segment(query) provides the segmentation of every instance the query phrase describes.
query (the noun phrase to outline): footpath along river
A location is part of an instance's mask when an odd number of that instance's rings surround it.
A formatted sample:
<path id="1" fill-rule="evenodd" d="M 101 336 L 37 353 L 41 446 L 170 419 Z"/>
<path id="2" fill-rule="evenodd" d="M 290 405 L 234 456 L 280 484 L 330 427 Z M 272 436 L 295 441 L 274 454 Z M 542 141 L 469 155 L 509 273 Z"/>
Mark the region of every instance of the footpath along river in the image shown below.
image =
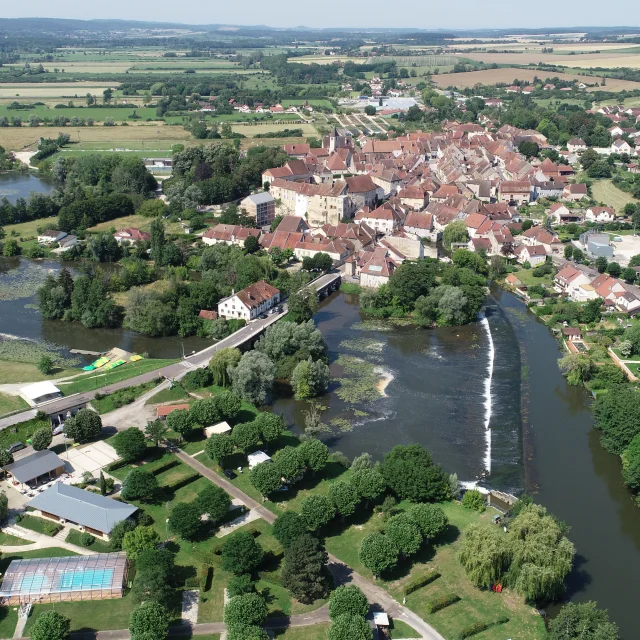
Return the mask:
<path id="1" fill-rule="evenodd" d="M 477 479 L 485 469 L 490 468 L 489 486 L 519 493 L 524 489 L 571 527 L 570 537 L 577 547 L 576 567 L 569 580 L 567 598 L 573 601 L 597 600 L 600 606 L 608 608 L 626 640 L 638 638 L 634 608 L 640 570 L 640 508 L 636 507 L 622 484 L 618 459 L 602 450 L 592 420 L 589 395 L 582 387 L 569 387 L 556 366 L 562 351 L 551 333 L 513 294 L 495 288 L 487 303 L 486 320 L 468 326 L 427 331 L 409 327 L 394 327 L 387 323 L 361 320 L 356 297 L 338 293 L 322 303 L 315 320 L 329 347 L 332 377 L 344 377 L 343 368 L 335 361 L 346 354 L 368 362 L 386 396 L 374 401 L 350 402 L 337 397 L 335 384 L 319 402 L 328 408 L 323 414 L 323 422 L 334 425 L 326 443 L 352 457 L 366 450 L 378 458 L 398 443 L 419 442 L 429 449 L 438 463 L 464 481 Z M 301 427 L 307 404 L 282 396 L 274 402 L 274 409 Z M 487 418 L 491 429 L 490 461 L 485 428 Z"/>

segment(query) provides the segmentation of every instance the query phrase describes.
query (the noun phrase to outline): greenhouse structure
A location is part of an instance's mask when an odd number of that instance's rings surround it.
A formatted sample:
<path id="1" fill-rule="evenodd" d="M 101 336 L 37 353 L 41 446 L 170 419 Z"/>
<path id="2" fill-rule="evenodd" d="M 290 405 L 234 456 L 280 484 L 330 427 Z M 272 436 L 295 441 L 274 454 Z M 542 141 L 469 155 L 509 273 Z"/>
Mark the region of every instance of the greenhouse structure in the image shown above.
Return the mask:
<path id="1" fill-rule="evenodd" d="M 124 552 L 97 554 L 89 556 L 77 556 L 50 558 L 16 559 L 9 564 L 0 588 L 0 604 L 7 605 L 49 603 L 54 602 L 110 599 L 122 597 L 127 583 L 128 561 Z"/>

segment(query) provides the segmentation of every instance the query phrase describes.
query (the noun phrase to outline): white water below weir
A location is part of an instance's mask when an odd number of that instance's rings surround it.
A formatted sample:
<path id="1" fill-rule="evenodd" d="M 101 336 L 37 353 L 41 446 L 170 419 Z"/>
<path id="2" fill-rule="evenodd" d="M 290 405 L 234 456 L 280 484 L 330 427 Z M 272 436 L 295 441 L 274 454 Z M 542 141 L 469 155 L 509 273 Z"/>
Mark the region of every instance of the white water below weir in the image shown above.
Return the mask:
<path id="1" fill-rule="evenodd" d="M 484 422 L 486 446 L 485 455 L 485 470 L 489 475 L 491 471 L 491 433 L 490 424 L 492 412 L 492 398 L 491 391 L 495 354 L 495 350 L 489 323 L 484 313 L 481 316 L 480 322 L 484 328 L 487 334 L 489 342 L 489 347 L 487 371 L 487 377 L 484 383 L 484 396 L 485 418 Z"/>

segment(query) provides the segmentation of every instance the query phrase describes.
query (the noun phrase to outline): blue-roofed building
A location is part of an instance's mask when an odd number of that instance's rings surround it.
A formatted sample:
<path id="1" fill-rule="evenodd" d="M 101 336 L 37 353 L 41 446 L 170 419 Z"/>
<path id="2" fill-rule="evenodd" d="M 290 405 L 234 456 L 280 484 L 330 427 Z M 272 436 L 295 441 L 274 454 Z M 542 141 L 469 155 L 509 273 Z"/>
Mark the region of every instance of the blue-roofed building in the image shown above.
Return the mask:
<path id="1" fill-rule="evenodd" d="M 131 517 L 137 510 L 135 506 L 122 502 L 88 491 L 58 482 L 34 498 L 26 505 L 40 512 L 40 516 L 65 524 L 77 525 L 82 530 L 107 540 L 109 535 L 116 524 Z"/>

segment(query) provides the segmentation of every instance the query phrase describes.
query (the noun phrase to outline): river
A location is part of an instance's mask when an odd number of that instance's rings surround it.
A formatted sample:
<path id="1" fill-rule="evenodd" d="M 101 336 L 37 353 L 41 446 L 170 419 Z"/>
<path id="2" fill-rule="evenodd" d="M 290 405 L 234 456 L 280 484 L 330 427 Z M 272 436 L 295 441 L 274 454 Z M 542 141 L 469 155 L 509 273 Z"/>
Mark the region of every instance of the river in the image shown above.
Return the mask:
<path id="1" fill-rule="evenodd" d="M 495 288 L 487 303 L 486 320 L 463 327 L 423 330 L 361 320 L 356 297 L 338 293 L 323 302 L 315 319 L 328 344 L 333 378 L 344 375 L 336 360 L 344 353 L 363 359 L 379 372 L 386 396 L 372 402 L 348 403 L 335 396 L 336 383 L 319 402 L 328 409 L 322 414 L 325 424 L 340 420 L 324 441 L 351 457 L 367 451 L 379 459 L 397 443 L 419 442 L 431 451 L 435 460 L 462 481 L 477 480 L 489 466 L 491 487 L 518 493 L 525 490 L 571 527 L 570 537 L 577 549 L 576 567 L 569 579 L 567 597 L 576 602 L 594 599 L 609 611 L 627 640 L 638 637 L 634 606 L 640 566 L 640 512 L 621 482 L 619 459 L 601 449 L 591 416 L 589 394 L 581 387 L 569 387 L 556 366 L 561 349 L 549 330 L 513 294 Z M 273 409 L 301 428 L 307 404 L 288 397 L 276 399 Z M 490 461 L 485 423 L 490 408 Z"/>
<path id="2" fill-rule="evenodd" d="M 160 338 L 149 337 L 123 328 L 105 329 L 88 329 L 77 323 L 72 323 L 55 320 L 44 320 L 36 307 L 36 290 L 49 273 L 55 275 L 65 266 L 73 273 L 78 263 L 67 263 L 50 260 L 29 260 L 22 258 L 0 258 L 0 339 L 24 338 L 38 342 L 45 342 L 56 347 L 61 356 L 69 356 L 71 348 L 101 352 L 117 347 L 140 354 L 146 353 L 155 358 L 179 358 L 184 353 L 189 354 L 211 345 L 211 340 L 196 337 L 182 338 L 175 336 Z M 85 363 L 96 359 L 91 356 L 77 356 Z M 103 270 L 115 269 L 118 265 L 100 264 Z"/>

